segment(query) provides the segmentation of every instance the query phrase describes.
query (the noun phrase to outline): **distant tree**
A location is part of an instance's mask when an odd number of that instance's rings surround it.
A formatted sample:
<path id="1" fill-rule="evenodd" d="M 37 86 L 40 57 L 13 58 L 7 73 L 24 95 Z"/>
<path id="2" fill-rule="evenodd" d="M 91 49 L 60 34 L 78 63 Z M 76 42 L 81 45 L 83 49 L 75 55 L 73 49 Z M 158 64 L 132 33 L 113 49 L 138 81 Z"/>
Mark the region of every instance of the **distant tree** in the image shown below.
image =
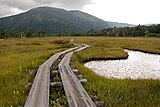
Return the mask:
<path id="1" fill-rule="evenodd" d="M 25 37 L 29 38 L 32 37 L 33 37 L 33 32 L 29 29 L 28 29 L 23 33 L 25 33 Z"/>
<path id="2" fill-rule="evenodd" d="M 23 32 L 18 32 L 18 37 L 23 38 L 25 38 L 25 33 Z"/>
<path id="3" fill-rule="evenodd" d="M 0 38 L 6 38 L 6 34 L 7 34 L 6 30 L 2 29 L 0 29 Z"/>
<path id="4" fill-rule="evenodd" d="M 40 37 L 44 37 L 46 33 L 44 29 L 40 29 L 38 32 L 38 36 Z"/>

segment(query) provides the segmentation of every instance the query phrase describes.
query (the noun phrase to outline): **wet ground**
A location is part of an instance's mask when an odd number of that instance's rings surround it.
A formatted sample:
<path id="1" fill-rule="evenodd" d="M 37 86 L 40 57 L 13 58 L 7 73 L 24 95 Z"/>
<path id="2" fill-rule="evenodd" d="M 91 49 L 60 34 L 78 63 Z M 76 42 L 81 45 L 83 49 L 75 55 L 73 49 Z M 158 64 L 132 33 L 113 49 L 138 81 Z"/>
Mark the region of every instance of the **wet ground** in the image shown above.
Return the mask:
<path id="1" fill-rule="evenodd" d="M 125 50 L 128 54 L 129 55 L 128 59 L 122 60 L 115 60 L 97 61 L 90 61 L 92 62 L 85 63 L 85 67 L 86 67 L 92 70 L 98 74 L 99 75 L 104 76 L 108 78 L 115 78 L 122 79 L 126 78 L 133 79 L 156 79 L 160 80 L 160 55 L 150 54 L 137 51 Z"/>

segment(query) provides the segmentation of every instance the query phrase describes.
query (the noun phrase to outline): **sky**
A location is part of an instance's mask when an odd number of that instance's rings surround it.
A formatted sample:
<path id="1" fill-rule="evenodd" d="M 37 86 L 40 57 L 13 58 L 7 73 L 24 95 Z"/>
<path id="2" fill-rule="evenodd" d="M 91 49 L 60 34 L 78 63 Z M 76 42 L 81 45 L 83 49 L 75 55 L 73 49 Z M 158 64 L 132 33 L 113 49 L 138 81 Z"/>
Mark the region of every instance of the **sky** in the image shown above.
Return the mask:
<path id="1" fill-rule="evenodd" d="M 48 6 L 62 8 L 68 10 L 79 10 L 90 14 L 102 19 L 106 21 L 120 22 L 138 25 L 139 24 L 155 24 L 160 23 L 160 16 L 159 12 L 160 8 L 160 0 L 0 0 L 0 17 L 3 17 L 12 15 L 24 12 L 30 9 L 37 7 L 44 6 Z"/>

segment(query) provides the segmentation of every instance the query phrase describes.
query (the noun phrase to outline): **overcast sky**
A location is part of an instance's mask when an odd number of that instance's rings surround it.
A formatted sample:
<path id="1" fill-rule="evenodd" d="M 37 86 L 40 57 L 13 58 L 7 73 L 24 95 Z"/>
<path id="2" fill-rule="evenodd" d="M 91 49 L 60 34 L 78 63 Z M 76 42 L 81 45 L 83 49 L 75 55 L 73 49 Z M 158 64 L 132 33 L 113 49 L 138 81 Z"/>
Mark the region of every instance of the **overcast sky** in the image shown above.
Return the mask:
<path id="1" fill-rule="evenodd" d="M 145 24 L 160 23 L 160 0 L 0 0 L 0 17 L 2 17 L 11 15 L 23 12 L 35 7 L 43 6 L 47 6 L 58 7 L 63 8 L 69 10 L 80 10 L 96 16 L 106 21 L 122 22 L 126 23 L 135 24 Z"/>

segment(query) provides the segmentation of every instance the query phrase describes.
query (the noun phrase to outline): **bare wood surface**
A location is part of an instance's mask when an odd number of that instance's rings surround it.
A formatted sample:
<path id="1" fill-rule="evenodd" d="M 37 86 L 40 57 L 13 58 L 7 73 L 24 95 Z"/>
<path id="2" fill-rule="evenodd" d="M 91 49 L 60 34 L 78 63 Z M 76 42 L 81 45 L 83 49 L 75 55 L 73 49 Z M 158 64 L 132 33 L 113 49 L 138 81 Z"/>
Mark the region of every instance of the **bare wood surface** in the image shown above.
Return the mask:
<path id="1" fill-rule="evenodd" d="M 72 70 L 70 66 L 69 66 L 71 55 L 72 57 L 73 52 L 69 52 L 71 53 L 66 54 L 64 58 L 62 60 L 58 66 L 59 66 L 60 75 L 62 80 L 63 85 L 65 92 L 68 101 L 69 107 L 96 107 L 96 106 L 87 93 L 83 87 L 80 82 L 75 75 Z M 86 48 L 82 47 L 81 49 L 78 49 L 78 51 L 82 50 Z"/>
<path id="2" fill-rule="evenodd" d="M 54 61 L 56 61 L 61 55 L 78 48 L 79 47 L 74 47 L 76 48 L 71 48 L 67 50 L 60 52 L 56 54 L 55 54 L 45 62 L 41 65 L 40 66 L 38 70 L 34 80 L 28 96 L 24 107 L 48 107 L 49 105 L 49 95 L 50 79 L 50 68 Z"/>

